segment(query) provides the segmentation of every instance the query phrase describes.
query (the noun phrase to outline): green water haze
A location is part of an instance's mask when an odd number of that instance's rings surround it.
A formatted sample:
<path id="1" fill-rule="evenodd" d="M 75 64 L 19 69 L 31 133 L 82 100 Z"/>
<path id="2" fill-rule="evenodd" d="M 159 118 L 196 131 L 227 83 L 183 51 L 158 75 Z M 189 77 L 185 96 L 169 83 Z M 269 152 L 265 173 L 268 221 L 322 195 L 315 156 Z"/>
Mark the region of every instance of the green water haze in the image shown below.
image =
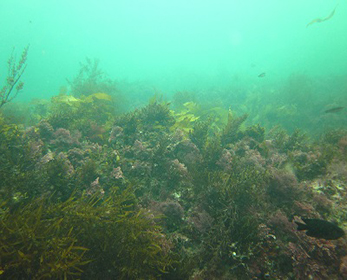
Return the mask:
<path id="1" fill-rule="evenodd" d="M 144 80 L 169 91 L 198 87 L 205 83 L 209 86 L 216 86 L 220 83 L 227 84 L 232 82 L 232 78 L 236 75 L 250 83 L 258 84 L 257 74 L 267 72 L 267 83 L 275 82 L 285 79 L 293 72 L 302 72 L 308 75 L 317 76 L 342 75 L 346 74 L 347 24 L 347 5 L 344 0 L 338 5 L 334 17 L 328 21 L 306 27 L 312 19 L 326 16 L 337 6 L 337 1 L 250 1 L 180 1 L 139 0 L 135 1 L 43 1 L 39 0 L 25 1 L 3 1 L 0 5 L 1 39 L 0 60 L 5 62 L 13 47 L 19 50 L 30 43 L 30 66 L 26 74 L 26 88 L 20 98 L 52 96 L 64 82 L 66 77 L 74 75 L 78 69 L 78 63 L 86 57 L 99 58 L 103 69 L 112 77 L 131 81 Z"/>
<path id="2" fill-rule="evenodd" d="M 15 100 L 28 102 L 34 98 L 48 99 L 59 93 L 61 86 L 68 86 L 67 79 L 71 80 L 78 72 L 86 57 L 100 60 L 99 66 L 110 79 L 116 81 L 120 90 L 136 84 L 137 90 L 143 92 L 136 97 L 145 103 L 152 94 L 161 93 L 170 101 L 175 93 L 181 91 L 193 92 L 199 100 L 211 100 L 226 107 L 241 113 L 249 113 L 253 122 L 262 122 L 264 118 L 261 113 L 270 104 L 285 118 L 309 104 L 310 109 L 299 117 L 320 122 L 321 112 L 339 106 L 346 106 L 347 44 L 347 5 L 345 1 L 254 1 L 250 0 L 244 1 L 161 1 L 157 0 L 139 1 L 43 1 L 39 0 L 25 1 L 14 0 L 10 2 L 4 0 L 0 5 L 0 35 L 2 43 L 0 47 L 0 57 L 3 67 L 0 71 L 1 78 L 6 76 L 5 63 L 15 46 L 18 57 L 24 46 L 30 45 L 28 64 L 23 80 L 26 85 Z M 341 114 L 338 120 L 332 120 L 335 126 L 341 120 Z M 131 94 L 125 93 L 131 99 Z M 343 120 L 346 115 L 342 113 Z"/>
<path id="3" fill-rule="evenodd" d="M 290 1 L 226 0 L 89 0 L 0 0 L 0 279 L 108 279 L 147 280 L 314 279 L 347 279 L 347 5 L 346 0 L 294 0 Z"/>

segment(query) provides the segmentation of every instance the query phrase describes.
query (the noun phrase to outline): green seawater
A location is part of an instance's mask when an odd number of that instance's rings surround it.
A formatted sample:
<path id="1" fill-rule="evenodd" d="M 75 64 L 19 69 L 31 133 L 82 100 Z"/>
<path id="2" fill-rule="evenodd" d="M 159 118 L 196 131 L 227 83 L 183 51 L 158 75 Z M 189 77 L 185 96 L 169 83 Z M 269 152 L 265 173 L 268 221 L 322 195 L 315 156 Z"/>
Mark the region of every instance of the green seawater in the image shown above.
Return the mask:
<path id="1" fill-rule="evenodd" d="M 80 64 L 86 57 L 99 60 L 101 69 L 122 88 L 122 84 L 141 84 L 143 103 L 154 93 L 164 94 L 169 100 L 176 91 L 190 91 L 195 93 L 197 98 L 216 102 L 212 106 L 226 106 L 239 113 L 249 113 L 254 122 L 262 122 L 265 113 L 260 111 L 279 111 L 273 116 L 266 116 L 271 122 L 282 116 L 286 119 L 300 113 L 302 119 L 294 121 L 297 126 L 315 118 L 314 127 L 321 121 L 326 122 L 326 116 L 319 113 L 335 106 L 346 105 L 346 92 L 347 6 L 346 1 L 280 1 L 221 1 L 200 1 L 196 0 L 186 1 L 139 0 L 127 1 L 71 1 L 15 0 L 0 2 L 0 60 L 3 66 L 0 72 L 2 79 L 6 74 L 5 63 L 15 46 L 18 57 L 21 50 L 30 43 L 28 67 L 24 76 L 25 88 L 18 96 L 17 101 L 29 101 L 34 98 L 47 99 L 59 93 L 59 88 L 66 85 L 78 72 Z M 328 116 L 329 122 L 341 122 L 339 118 Z M 308 26 L 314 19 L 324 19 Z M 323 21 L 335 10 L 333 17 Z M 265 77 L 257 77 L 264 72 Z M 307 113 L 302 114 L 303 106 Z"/>
<path id="2" fill-rule="evenodd" d="M 347 279 L 347 243 L 344 234 L 347 230 L 347 0 L 98 0 L 0 0 L 0 279 L 255 279 Z M 311 222 L 311 233 L 301 223 Z M 28 46 L 27 60 L 20 61 Z M 16 96 L 16 86 L 23 86 Z"/>

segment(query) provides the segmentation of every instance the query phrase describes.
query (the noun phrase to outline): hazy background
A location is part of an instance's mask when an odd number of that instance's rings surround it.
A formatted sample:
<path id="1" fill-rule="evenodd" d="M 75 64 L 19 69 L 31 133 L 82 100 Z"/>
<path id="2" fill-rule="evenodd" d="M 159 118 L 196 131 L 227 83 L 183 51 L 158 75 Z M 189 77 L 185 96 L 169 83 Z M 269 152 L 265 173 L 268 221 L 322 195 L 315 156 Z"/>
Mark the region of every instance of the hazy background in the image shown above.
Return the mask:
<path id="1" fill-rule="evenodd" d="M 27 69 L 23 78 L 26 86 L 17 99 L 24 100 L 34 97 L 47 98 L 59 92 L 59 87 L 66 84 L 66 78 L 73 78 L 79 70 L 79 63 L 87 57 L 100 59 L 100 66 L 112 79 L 125 80 L 130 82 L 145 81 L 157 89 L 169 94 L 179 90 L 226 85 L 237 80 L 252 86 L 279 83 L 293 73 L 302 73 L 314 77 L 327 77 L 347 75 L 347 3 L 341 0 L 334 16 L 328 21 L 305 28 L 312 19 L 329 15 L 339 1 L 327 0 L 294 0 L 288 1 L 262 0 L 174 0 L 101 0 L 97 1 L 65 0 L 0 0 L 0 76 L 2 82 L 5 78 L 6 70 L 6 62 L 14 46 L 18 57 L 25 46 L 30 43 Z M 257 75 L 265 71 L 267 76 L 260 80 Z"/>

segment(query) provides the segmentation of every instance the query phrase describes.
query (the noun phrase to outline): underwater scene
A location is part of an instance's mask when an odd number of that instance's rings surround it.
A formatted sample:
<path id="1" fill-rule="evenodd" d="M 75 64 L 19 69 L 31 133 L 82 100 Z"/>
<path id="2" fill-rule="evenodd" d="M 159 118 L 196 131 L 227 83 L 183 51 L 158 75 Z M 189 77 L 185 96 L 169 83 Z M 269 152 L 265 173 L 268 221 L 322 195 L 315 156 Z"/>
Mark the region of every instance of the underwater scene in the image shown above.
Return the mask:
<path id="1" fill-rule="evenodd" d="M 75 1 L 13 0 L 0 2 L 0 222 L 0 279 L 161 279 L 165 280 L 296 279 L 347 279 L 347 99 L 347 2 L 336 0 L 277 1 L 235 0 L 127 0 Z"/>

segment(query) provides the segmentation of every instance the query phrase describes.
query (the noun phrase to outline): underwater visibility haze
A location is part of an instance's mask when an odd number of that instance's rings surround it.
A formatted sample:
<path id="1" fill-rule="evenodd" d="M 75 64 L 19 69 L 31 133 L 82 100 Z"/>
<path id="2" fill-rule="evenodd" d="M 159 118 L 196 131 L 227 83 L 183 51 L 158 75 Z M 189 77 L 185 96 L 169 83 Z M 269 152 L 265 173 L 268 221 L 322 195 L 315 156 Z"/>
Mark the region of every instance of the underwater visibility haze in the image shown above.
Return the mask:
<path id="1" fill-rule="evenodd" d="M 9 279 L 334 279 L 347 279 L 347 246 L 345 234 L 347 227 L 347 2 L 342 0 L 273 1 L 199 0 L 129 0 L 73 1 L 13 0 L 0 2 L 0 164 L 0 278 Z"/>

